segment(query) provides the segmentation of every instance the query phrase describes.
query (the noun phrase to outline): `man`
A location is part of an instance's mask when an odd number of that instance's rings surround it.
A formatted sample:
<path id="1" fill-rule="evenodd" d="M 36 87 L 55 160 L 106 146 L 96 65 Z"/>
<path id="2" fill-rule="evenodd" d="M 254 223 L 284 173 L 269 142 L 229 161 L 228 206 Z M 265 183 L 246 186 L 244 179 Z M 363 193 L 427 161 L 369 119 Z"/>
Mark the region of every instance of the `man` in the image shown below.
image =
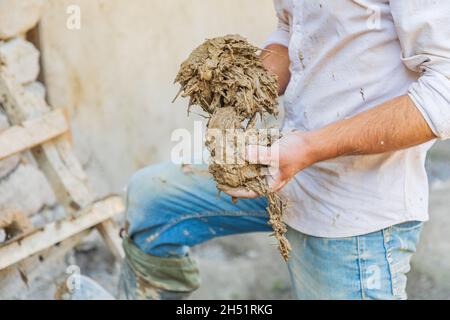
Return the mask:
<path id="1" fill-rule="evenodd" d="M 290 200 L 285 219 L 289 227 L 287 235 L 293 248 L 288 265 L 296 297 L 300 299 L 406 299 L 406 274 L 410 268 L 410 259 L 415 251 L 423 224 L 428 218 L 428 187 L 424 164 L 426 155 L 434 139 L 450 139 L 450 2 L 446 0 L 342 0 L 328 1 L 306 0 L 275 0 L 279 21 L 278 29 L 268 39 L 267 52 L 262 55 L 265 66 L 279 77 L 280 95 L 284 94 L 286 117 L 283 128 L 291 132 L 279 141 L 279 171 L 272 179 L 272 188 Z M 171 164 L 161 164 L 143 169 L 134 175 L 128 187 L 128 235 L 123 243 L 127 256 L 122 277 L 123 296 L 130 299 L 175 299 L 185 297 L 199 286 L 198 270 L 188 248 L 216 237 L 247 232 L 269 231 L 266 201 L 245 190 L 228 190 L 229 195 L 243 199 L 236 204 L 228 197 L 216 198 L 215 184 L 210 177 L 201 174 L 187 173 Z M 249 162 L 270 165 L 276 162 L 269 149 L 249 147 L 246 155 Z"/>

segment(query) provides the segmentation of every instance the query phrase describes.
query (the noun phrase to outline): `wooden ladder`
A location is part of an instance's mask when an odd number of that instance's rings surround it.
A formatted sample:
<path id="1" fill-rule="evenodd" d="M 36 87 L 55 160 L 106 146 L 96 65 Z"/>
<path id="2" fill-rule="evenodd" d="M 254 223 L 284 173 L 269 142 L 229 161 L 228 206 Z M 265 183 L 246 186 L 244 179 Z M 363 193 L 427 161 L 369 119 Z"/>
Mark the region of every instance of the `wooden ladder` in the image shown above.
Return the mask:
<path id="1" fill-rule="evenodd" d="M 57 246 L 62 242 L 70 242 L 70 239 L 78 239 L 88 234 L 87 230 L 94 228 L 98 230 L 113 254 L 120 259 L 124 257 L 119 231 L 113 219 L 117 215 L 125 210 L 120 196 L 109 196 L 103 199 L 95 199 L 94 194 L 88 184 L 88 179 L 79 162 L 73 153 L 70 141 L 70 131 L 67 118 L 62 110 L 52 110 L 44 100 L 28 92 L 12 78 L 0 72 L 0 101 L 12 126 L 0 133 L 0 160 L 24 151 L 30 150 L 38 165 L 43 172 L 54 191 L 59 203 L 66 209 L 66 217 L 61 220 L 48 224 L 42 228 L 17 235 L 0 246 L 0 271 L 39 253 L 47 253 L 53 246 Z"/>

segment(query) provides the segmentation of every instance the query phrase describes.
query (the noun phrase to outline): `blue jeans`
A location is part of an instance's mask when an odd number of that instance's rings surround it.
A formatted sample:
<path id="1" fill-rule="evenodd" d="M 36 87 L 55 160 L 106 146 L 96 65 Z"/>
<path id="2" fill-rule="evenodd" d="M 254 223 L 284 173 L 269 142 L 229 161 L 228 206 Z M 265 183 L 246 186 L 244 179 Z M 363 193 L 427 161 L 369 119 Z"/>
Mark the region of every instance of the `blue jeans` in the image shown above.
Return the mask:
<path id="1" fill-rule="evenodd" d="M 188 172 L 170 163 L 163 163 L 142 169 L 135 174 L 130 181 L 127 194 L 127 208 L 128 234 L 135 246 L 148 256 L 161 257 L 165 261 L 189 256 L 189 248 L 214 238 L 229 235 L 256 232 L 271 232 L 266 209 L 267 203 L 264 198 L 239 200 L 235 205 L 227 195 L 218 196 L 215 184 L 204 167 Z M 410 260 L 416 248 L 422 228 L 422 222 L 409 222 L 366 235 L 337 239 L 320 238 L 306 235 L 293 229 L 288 230 L 287 236 L 292 246 L 292 251 L 288 266 L 296 299 L 406 299 L 406 275 L 410 268 Z"/>

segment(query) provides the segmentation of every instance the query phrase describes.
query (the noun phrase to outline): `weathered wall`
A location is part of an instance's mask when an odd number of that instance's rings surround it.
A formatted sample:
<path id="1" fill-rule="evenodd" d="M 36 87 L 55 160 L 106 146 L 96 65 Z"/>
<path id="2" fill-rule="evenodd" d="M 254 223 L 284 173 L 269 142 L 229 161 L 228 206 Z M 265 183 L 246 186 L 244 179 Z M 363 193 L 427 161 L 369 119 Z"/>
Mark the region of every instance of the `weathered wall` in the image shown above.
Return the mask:
<path id="1" fill-rule="evenodd" d="M 31 156 L 26 152 L 0 160 L 0 244 L 14 236 L 5 232 L 12 224 L 22 221 L 22 226 L 29 220 L 37 226 L 52 220 L 52 210 L 56 203 L 56 199 L 54 194 L 43 174 L 37 167 Z M 27 93 L 37 99 L 43 99 L 45 95 L 45 89 L 40 83 L 36 82 L 39 72 L 39 52 L 32 44 L 24 39 L 24 34 L 37 23 L 42 10 L 43 0 L 0 0 L 0 75 L 16 80 L 18 86 L 24 86 Z M 2 105 L 2 99 L 0 96 L 0 134 L 10 127 L 10 123 L 4 112 Z"/>
<path id="2" fill-rule="evenodd" d="M 256 44 L 261 44 L 276 24 L 271 0 L 132 0 L 48 0 L 41 25 L 41 32 L 46 81 L 50 102 L 56 107 L 68 107 L 71 113 L 75 145 L 78 156 L 93 179 L 93 184 L 103 192 L 110 190 L 119 191 L 125 184 L 130 174 L 137 169 L 148 164 L 169 159 L 171 146 L 170 137 L 173 129 L 181 127 L 191 128 L 193 119 L 186 118 L 186 102 L 181 99 L 174 105 L 170 103 L 179 88 L 172 84 L 179 65 L 193 48 L 201 43 L 205 38 L 232 33 L 239 33 L 247 37 Z M 81 30 L 66 29 L 67 5 L 79 5 L 81 12 Z"/>
<path id="3" fill-rule="evenodd" d="M 39 21 L 42 6 L 45 0 L 0 0 L 0 39 L 9 39 L 19 35 L 23 34 L 33 27 Z"/>

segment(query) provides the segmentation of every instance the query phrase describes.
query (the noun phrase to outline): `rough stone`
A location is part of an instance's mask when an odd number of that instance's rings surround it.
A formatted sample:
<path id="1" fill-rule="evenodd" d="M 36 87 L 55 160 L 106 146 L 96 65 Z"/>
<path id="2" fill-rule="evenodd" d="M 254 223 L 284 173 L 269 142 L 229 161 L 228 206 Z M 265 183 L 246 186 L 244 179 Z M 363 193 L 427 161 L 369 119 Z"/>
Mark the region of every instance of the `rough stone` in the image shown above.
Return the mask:
<path id="1" fill-rule="evenodd" d="M 41 15 L 41 10 L 45 0 L 0 0 L 0 39 L 8 39 L 24 33 L 35 26 Z"/>
<path id="2" fill-rule="evenodd" d="M 46 95 L 46 91 L 45 86 L 40 82 L 36 81 L 31 83 L 30 83 L 25 86 L 25 90 L 29 93 L 33 95 L 39 99 L 44 100 L 45 100 Z"/>
<path id="3" fill-rule="evenodd" d="M 5 129 L 9 127 L 10 125 L 8 120 L 6 116 L 3 112 L 3 111 L 0 110 L 0 132 Z"/>
<path id="4" fill-rule="evenodd" d="M 43 208 L 53 206 L 56 202 L 55 196 L 43 173 L 37 168 L 29 164 L 20 164 L 18 168 L 5 179 L 0 181 L 0 214 L 6 210 L 1 209 L 1 208 L 16 209 L 28 216 L 39 211 Z"/>
<path id="5" fill-rule="evenodd" d="M 2 76 L 14 85 L 12 85 L 12 89 L 15 93 L 15 98 L 17 102 L 21 107 L 23 115 L 28 119 L 32 119 L 40 116 L 44 113 L 49 111 L 49 107 L 44 99 L 45 95 L 45 89 L 43 93 L 38 82 L 33 82 L 26 85 L 17 84 L 14 80 L 14 76 L 3 72 Z M 1 96 L 0 98 L 0 105 L 1 103 Z"/>
<path id="6" fill-rule="evenodd" d="M 20 160 L 20 156 L 19 155 L 15 155 L 0 161 L 0 180 L 9 175 L 19 164 Z"/>
<path id="7" fill-rule="evenodd" d="M 38 76 L 40 68 L 39 63 L 39 58 L 40 54 L 33 44 L 20 38 L 16 38 L 5 42 L 0 42 L 0 63 L 2 72 L 14 77 L 17 82 L 21 84 L 29 83 L 35 81 Z"/>
<path id="8" fill-rule="evenodd" d="M 0 244 L 6 241 L 7 237 L 6 231 L 4 229 L 0 228 Z"/>
<path id="9" fill-rule="evenodd" d="M 15 155 L 3 160 L 0 160 L 0 179 L 1 179 L 6 176 L 16 168 L 20 160 L 20 156 L 19 155 Z M 2 131 L 10 126 L 7 117 L 3 114 L 1 110 L 0 111 L 0 135 Z"/>

